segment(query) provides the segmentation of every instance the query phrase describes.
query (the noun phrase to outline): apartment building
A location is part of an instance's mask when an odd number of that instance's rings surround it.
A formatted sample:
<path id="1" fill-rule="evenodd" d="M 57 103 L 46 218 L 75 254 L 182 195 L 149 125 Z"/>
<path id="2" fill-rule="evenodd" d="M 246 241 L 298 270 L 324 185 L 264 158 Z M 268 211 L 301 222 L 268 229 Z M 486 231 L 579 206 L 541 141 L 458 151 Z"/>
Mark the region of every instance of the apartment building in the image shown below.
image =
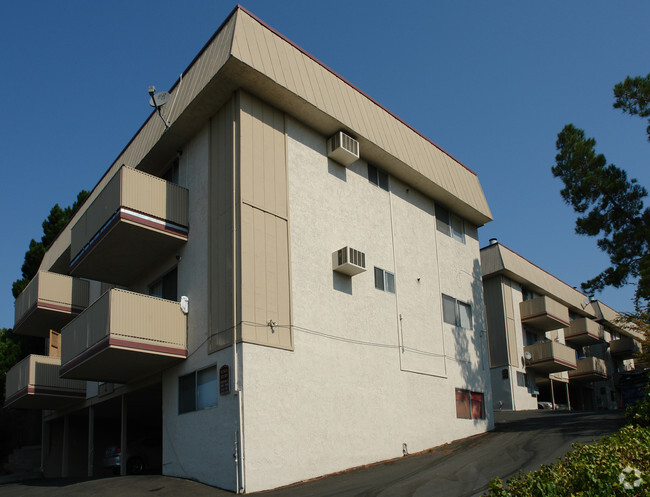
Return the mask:
<path id="1" fill-rule="evenodd" d="M 170 105 L 151 115 L 102 177 L 86 201 L 46 253 L 37 276 L 16 301 L 15 332 L 44 337 L 49 355 L 28 357 L 7 375 L 7 406 L 43 410 L 43 470 L 49 476 L 102 474 L 105 447 L 121 445 L 120 473 L 140 470 L 144 461 L 129 462 L 129 450 L 144 436 L 161 440 L 159 466 L 164 475 L 183 477 L 239 492 L 257 491 L 419 451 L 493 428 L 478 232 L 492 218 L 476 174 L 359 90 L 241 7 L 236 7 L 170 90 Z"/>
<path id="2" fill-rule="evenodd" d="M 539 403 L 570 409 L 617 409 L 620 405 L 619 374 L 634 369 L 634 355 L 641 350 L 641 334 L 621 328 L 618 319 L 620 315 L 604 303 L 590 298 L 493 239 L 489 245 L 481 249 L 481 260 L 488 327 L 490 367 L 494 409 L 513 410 L 537 409 Z"/>

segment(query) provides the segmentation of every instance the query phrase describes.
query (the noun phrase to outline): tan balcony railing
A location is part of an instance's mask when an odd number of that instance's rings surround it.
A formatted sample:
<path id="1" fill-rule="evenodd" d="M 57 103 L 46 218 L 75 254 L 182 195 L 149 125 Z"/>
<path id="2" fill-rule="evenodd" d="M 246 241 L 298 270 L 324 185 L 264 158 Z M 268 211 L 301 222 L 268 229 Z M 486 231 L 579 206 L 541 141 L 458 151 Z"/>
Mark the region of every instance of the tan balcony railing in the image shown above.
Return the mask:
<path id="1" fill-rule="evenodd" d="M 617 340 L 613 340 L 609 342 L 610 346 L 610 352 L 613 358 L 620 360 L 630 359 L 634 358 L 636 354 L 640 353 L 642 349 L 641 343 L 630 337 L 623 337 Z"/>
<path id="2" fill-rule="evenodd" d="M 30 355 L 21 361 L 8 371 L 6 377 L 6 397 L 5 406 L 15 408 L 42 409 L 57 409 L 78 400 L 85 398 L 85 381 L 63 379 L 59 377 L 60 365 L 60 358 L 36 355 Z"/>
<path id="3" fill-rule="evenodd" d="M 14 332 L 18 334 L 47 337 L 50 329 L 59 330 L 72 319 L 88 306 L 89 296 L 89 282 L 84 280 L 63 275 L 44 271 L 39 271 L 29 284 L 17 298 L 15 304 L 15 317 Z"/>
<path id="4" fill-rule="evenodd" d="M 186 317 L 181 310 L 179 303 L 123 290 L 111 289 L 102 296 L 62 330 L 61 341 L 62 377 L 119 383 L 127 383 L 156 373 L 187 357 L 186 338 Z"/>
<path id="5" fill-rule="evenodd" d="M 530 326 L 542 331 L 548 331 L 566 327 L 570 325 L 567 307 L 546 296 L 544 296 L 520 302 L 520 313 L 522 323 Z"/>
<path id="6" fill-rule="evenodd" d="M 568 373 L 570 381 L 583 381 L 587 382 L 600 381 L 607 378 L 607 369 L 605 361 L 602 359 L 594 357 L 588 357 L 584 358 L 577 359 L 577 369 Z"/>
<path id="7" fill-rule="evenodd" d="M 107 184 L 80 218 L 71 228 L 71 274 L 123 285 L 127 285 L 159 264 L 188 239 L 188 190 L 154 176 L 123 166 Z"/>
<path id="8" fill-rule="evenodd" d="M 576 354 L 575 350 L 561 343 L 554 341 L 542 341 L 529 346 L 524 347 L 524 352 L 526 360 L 526 366 L 541 374 L 547 374 L 565 371 L 575 370 L 577 366 Z M 531 358 L 526 357 L 528 352 Z"/>
<path id="9" fill-rule="evenodd" d="M 572 321 L 569 327 L 564 329 L 564 333 L 565 341 L 568 343 L 581 346 L 594 344 L 604 340 L 604 335 L 602 326 L 588 318 L 580 318 Z"/>

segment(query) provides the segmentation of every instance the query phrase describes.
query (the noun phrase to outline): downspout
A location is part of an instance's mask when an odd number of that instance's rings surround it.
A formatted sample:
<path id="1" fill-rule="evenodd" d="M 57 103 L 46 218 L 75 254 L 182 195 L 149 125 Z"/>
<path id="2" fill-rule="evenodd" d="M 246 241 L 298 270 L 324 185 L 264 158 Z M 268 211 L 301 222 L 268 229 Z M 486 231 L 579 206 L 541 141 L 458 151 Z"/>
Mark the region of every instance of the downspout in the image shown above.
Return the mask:
<path id="1" fill-rule="evenodd" d="M 238 114 L 240 107 L 240 95 L 237 91 L 232 100 L 233 124 L 233 182 L 232 186 L 233 198 L 233 266 L 234 270 L 233 279 L 233 311 L 234 321 L 237 322 L 237 280 L 238 252 L 237 235 L 238 231 L 237 218 L 238 208 L 241 208 L 240 200 L 238 196 L 238 179 L 239 169 L 238 165 L 240 144 L 240 123 Z M 244 447 L 243 442 L 243 416 L 242 393 L 239 383 L 239 365 L 237 349 L 237 324 L 233 329 L 233 345 L 234 393 L 237 399 L 237 429 L 235 435 L 235 447 L 236 481 L 236 494 L 245 493 L 245 480 L 243 458 Z"/>

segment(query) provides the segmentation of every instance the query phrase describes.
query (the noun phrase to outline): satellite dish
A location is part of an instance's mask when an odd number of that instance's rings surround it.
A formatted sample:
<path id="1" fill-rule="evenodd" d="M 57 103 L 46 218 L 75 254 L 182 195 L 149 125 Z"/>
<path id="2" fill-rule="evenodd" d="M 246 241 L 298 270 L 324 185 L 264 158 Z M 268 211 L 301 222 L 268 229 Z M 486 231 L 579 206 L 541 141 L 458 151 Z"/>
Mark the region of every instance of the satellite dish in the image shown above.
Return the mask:
<path id="1" fill-rule="evenodd" d="M 532 355 L 529 351 L 525 351 L 524 354 L 524 356 L 526 360 L 530 360 L 532 359 Z"/>
<path id="2" fill-rule="evenodd" d="M 171 97 L 170 93 L 163 91 L 154 94 L 150 99 L 149 104 L 153 107 L 157 108 L 161 107 L 169 101 Z"/>

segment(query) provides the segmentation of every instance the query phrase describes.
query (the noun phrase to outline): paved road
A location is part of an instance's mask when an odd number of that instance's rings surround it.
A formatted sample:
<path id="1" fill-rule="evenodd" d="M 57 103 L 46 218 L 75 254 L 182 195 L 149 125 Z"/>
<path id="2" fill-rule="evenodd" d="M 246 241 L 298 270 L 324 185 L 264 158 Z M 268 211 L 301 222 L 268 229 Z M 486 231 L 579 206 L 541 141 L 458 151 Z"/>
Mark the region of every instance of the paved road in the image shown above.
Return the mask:
<path id="1" fill-rule="evenodd" d="M 496 431 L 455 442 L 435 449 L 428 453 L 415 455 L 282 489 L 254 494 L 260 497 L 386 497 L 390 496 L 427 497 L 469 497 L 480 496 L 486 491 L 489 480 L 495 476 L 508 477 L 521 470 L 529 471 L 564 455 L 574 442 L 587 442 L 617 430 L 623 424 L 623 413 L 619 411 L 591 412 L 568 412 L 535 411 L 522 413 L 496 413 Z M 148 496 L 165 497 L 189 495 L 199 497 L 225 497 L 233 494 L 191 481 L 159 476 L 129 476 L 90 480 L 38 480 L 30 482 L 0 485 L 0 496 L 51 497 L 101 497 L 105 496 L 136 497 Z"/>

